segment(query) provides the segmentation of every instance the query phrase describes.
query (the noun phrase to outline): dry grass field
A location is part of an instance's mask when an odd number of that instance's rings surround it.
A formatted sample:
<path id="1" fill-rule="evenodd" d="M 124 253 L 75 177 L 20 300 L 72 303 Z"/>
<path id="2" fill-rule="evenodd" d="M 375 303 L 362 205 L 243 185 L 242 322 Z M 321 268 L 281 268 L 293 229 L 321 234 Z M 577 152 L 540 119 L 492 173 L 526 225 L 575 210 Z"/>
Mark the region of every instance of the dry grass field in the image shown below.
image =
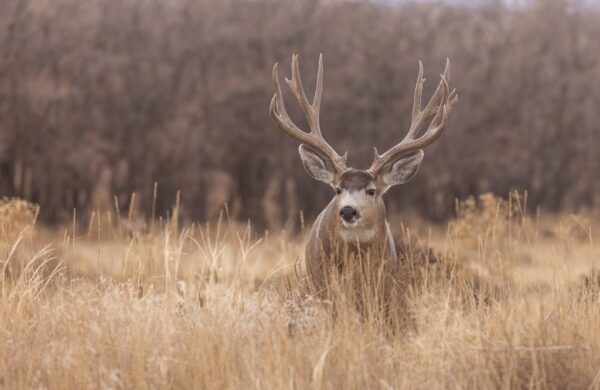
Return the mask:
<path id="1" fill-rule="evenodd" d="M 0 390 L 11 389 L 600 389 L 600 38 L 600 0 L 0 0 Z M 310 178 L 328 182 L 343 195 L 333 203 L 311 246 L 308 271 L 303 251 L 312 223 L 333 193 Z M 392 255 L 392 240 L 384 229 L 382 193 L 415 173 L 425 145 L 427 157 L 411 184 L 386 194 L 386 205 L 400 260 Z M 325 293 L 313 294 L 320 281 L 319 248 L 329 248 L 335 273 Z M 368 177 L 345 168 L 369 166 Z M 361 217 L 361 230 L 340 230 L 332 226 L 357 226 Z M 454 87 L 461 100 L 454 104 Z"/>
<path id="2" fill-rule="evenodd" d="M 430 226 L 418 220 L 406 221 L 398 217 L 392 223 L 401 242 L 415 236 L 438 254 L 438 263 L 421 266 L 412 261 L 412 247 L 407 252 L 415 282 L 405 285 L 406 307 L 404 321 L 394 321 L 374 311 L 364 315 L 342 299 L 335 303 L 313 299 L 302 288 L 302 237 L 279 233 L 263 234 L 224 218 L 211 224 L 182 226 L 177 220 L 158 220 L 136 229 L 133 216 L 121 218 L 105 213 L 96 214 L 84 232 L 71 227 L 48 229 L 35 224 L 37 209 L 21 200 L 5 200 L 0 207 L 1 242 L 0 258 L 0 387 L 14 389 L 39 388 L 225 388 L 428 389 L 451 388 L 600 388 L 600 274 L 593 274 L 600 252 L 596 234 L 594 213 L 550 216 L 525 210 L 524 198 L 514 194 L 506 201 L 489 195 L 457 203 L 457 217 L 446 226 Z"/>

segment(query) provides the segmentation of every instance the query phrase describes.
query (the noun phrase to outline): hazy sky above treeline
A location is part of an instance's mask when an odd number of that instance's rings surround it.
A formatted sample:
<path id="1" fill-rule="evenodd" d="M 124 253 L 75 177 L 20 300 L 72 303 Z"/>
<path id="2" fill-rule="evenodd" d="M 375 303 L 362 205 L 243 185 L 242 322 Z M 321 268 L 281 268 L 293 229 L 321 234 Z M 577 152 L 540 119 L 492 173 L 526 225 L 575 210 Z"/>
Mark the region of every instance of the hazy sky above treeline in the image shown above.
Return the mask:
<path id="1" fill-rule="evenodd" d="M 422 3 L 434 3 L 455 4 L 475 6 L 479 6 L 488 4 L 500 4 L 517 7 L 527 5 L 539 1 L 544 1 L 542 0 L 373 0 L 374 2 L 381 3 L 413 3 L 417 4 Z M 594 7 L 600 7 L 600 0 L 563 0 L 566 2 L 577 6 Z"/>

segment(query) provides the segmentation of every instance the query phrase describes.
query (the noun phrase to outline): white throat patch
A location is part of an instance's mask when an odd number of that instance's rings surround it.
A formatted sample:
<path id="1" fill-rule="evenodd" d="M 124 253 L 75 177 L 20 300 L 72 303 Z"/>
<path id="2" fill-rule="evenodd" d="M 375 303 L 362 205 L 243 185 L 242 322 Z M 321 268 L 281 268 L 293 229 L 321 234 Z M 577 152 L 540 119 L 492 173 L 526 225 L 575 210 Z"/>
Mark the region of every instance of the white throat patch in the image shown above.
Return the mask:
<path id="1" fill-rule="evenodd" d="M 341 239 L 349 243 L 368 243 L 372 241 L 375 235 L 375 229 L 354 229 L 350 230 L 344 229 L 340 229 L 340 235 Z"/>

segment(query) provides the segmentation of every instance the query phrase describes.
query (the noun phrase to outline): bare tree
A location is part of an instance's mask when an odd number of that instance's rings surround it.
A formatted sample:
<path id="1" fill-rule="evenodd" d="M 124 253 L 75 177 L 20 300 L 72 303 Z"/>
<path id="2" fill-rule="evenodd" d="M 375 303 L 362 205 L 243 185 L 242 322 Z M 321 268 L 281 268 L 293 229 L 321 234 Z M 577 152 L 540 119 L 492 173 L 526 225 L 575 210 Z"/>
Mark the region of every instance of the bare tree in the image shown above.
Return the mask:
<path id="1" fill-rule="evenodd" d="M 321 121 L 333 148 L 350 151 L 351 164 L 365 167 L 372 155 L 371 143 L 384 150 L 396 142 L 394 128 L 410 122 L 412 75 L 418 59 L 434 66 L 450 56 L 454 62 L 454 81 L 464 103 L 457 107 L 448 130 L 452 140 L 431 147 L 439 158 L 427 162 L 410 188 L 392 192 L 389 206 L 400 211 L 407 203 L 429 218 L 445 218 L 453 212 L 453 198 L 490 191 L 502 195 L 515 188 L 528 189 L 530 201 L 552 210 L 591 207 L 599 200 L 597 180 L 600 158 L 594 146 L 599 144 L 600 48 L 600 11 L 570 0 L 535 1 L 514 8 L 493 0 L 476 6 L 406 3 L 256 0 L 159 1 L 75 0 L 0 0 L 0 194 L 24 197 L 41 204 L 42 219 L 50 223 L 69 218 L 75 206 L 81 215 L 97 206 L 99 186 L 106 188 L 125 208 L 131 193 L 137 192 L 141 208 L 150 214 L 154 181 L 159 183 L 158 214 L 169 211 L 179 189 L 189 219 L 206 219 L 212 212 L 205 205 L 213 189 L 203 173 L 220 171 L 230 176 L 239 208 L 239 217 L 274 227 L 294 222 L 299 209 L 313 219 L 328 193 L 311 185 L 295 158 L 293 141 L 271 136 L 269 119 L 263 110 L 271 95 L 270 66 L 275 61 L 287 66 L 290 53 L 297 52 L 311 59 L 323 52 L 335 73 L 327 74 Z M 291 106 L 289 116 L 302 124 L 301 110 Z M 305 82 L 314 84 L 316 72 L 306 72 Z"/>

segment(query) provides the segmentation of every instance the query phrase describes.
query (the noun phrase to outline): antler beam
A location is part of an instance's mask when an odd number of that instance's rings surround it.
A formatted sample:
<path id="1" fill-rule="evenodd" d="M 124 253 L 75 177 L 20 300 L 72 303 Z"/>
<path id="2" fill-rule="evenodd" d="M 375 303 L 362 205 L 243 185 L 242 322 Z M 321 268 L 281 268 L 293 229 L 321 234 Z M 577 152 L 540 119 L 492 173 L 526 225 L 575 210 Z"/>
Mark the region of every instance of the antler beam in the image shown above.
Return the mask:
<path id="1" fill-rule="evenodd" d="M 407 134 L 402 141 L 381 155 L 379 155 L 376 148 L 374 150 L 374 160 L 368 172 L 375 176 L 380 171 L 382 167 L 401 156 L 423 148 L 435 142 L 441 135 L 447 123 L 447 115 L 451 110 L 457 99 L 457 95 L 455 90 L 449 91 L 448 83 L 450 79 L 450 62 L 447 58 L 445 69 L 437 88 L 434 94 L 422 112 L 421 109 L 422 91 L 425 80 L 423 77 L 423 67 L 421 62 L 419 62 L 419 72 L 414 95 L 411 125 Z M 426 131 L 420 137 L 416 137 L 425 123 L 431 119 L 431 121 Z"/>
<path id="2" fill-rule="evenodd" d="M 331 146 L 325 141 L 320 130 L 319 117 L 323 80 L 323 74 L 322 53 L 319 57 L 318 72 L 314 98 L 312 103 L 309 103 L 303 88 L 301 81 L 297 53 L 292 58 L 292 80 L 284 79 L 298 101 L 307 119 L 310 128 L 310 132 L 303 131 L 294 124 L 286 111 L 277 72 L 278 64 L 276 63 L 273 68 L 272 75 L 275 93 L 271 101 L 269 111 L 272 119 L 280 130 L 289 136 L 313 148 L 327 158 L 339 174 L 346 170 L 346 154 L 339 156 Z"/>

